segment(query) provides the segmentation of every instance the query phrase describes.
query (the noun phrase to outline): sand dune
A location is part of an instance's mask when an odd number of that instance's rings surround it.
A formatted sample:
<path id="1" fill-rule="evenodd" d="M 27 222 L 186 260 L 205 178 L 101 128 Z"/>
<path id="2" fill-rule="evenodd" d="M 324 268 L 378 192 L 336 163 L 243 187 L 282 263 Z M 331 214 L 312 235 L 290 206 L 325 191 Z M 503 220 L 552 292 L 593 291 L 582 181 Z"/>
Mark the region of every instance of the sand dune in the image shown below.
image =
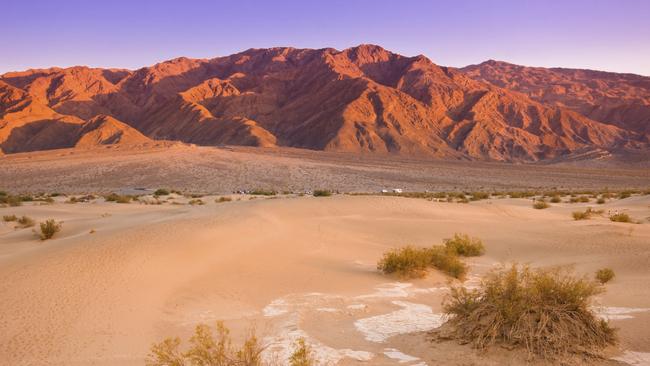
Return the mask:
<path id="1" fill-rule="evenodd" d="M 650 250 L 650 196 L 636 196 L 606 204 L 601 208 L 628 212 L 644 224 L 613 223 L 603 217 L 581 222 L 571 220 L 570 213 L 587 205 L 557 204 L 546 210 L 534 210 L 526 199 L 493 199 L 466 204 L 436 203 L 420 199 L 338 196 L 322 199 L 307 196 L 218 203 L 207 197 L 205 206 L 90 203 L 1 208 L 3 214 L 29 215 L 38 221 L 50 218 L 64 221 L 63 231 L 53 240 L 40 242 L 29 229 L 14 230 L 6 223 L 0 224 L 0 347 L 0 359 L 10 365 L 142 365 L 150 344 L 168 336 L 188 336 L 197 323 L 211 323 L 222 318 L 238 338 L 253 324 L 269 347 L 268 356 L 282 357 L 296 338 L 305 336 L 315 349 L 317 358 L 326 364 L 416 365 L 421 364 L 516 364 L 522 360 L 494 353 L 480 359 L 464 345 L 427 343 L 423 331 L 438 325 L 447 278 L 435 272 L 425 279 L 405 283 L 378 273 L 374 265 L 385 249 L 405 244 L 432 245 L 458 231 L 482 238 L 487 246 L 486 256 L 471 260 L 470 284 L 496 264 L 511 261 L 528 262 L 535 266 L 574 265 L 577 271 L 591 276 L 597 268 L 609 266 L 618 274 L 598 303 L 624 317 L 611 319 L 621 329 L 622 345 L 611 356 L 643 358 L 650 350 L 650 310 Z"/>

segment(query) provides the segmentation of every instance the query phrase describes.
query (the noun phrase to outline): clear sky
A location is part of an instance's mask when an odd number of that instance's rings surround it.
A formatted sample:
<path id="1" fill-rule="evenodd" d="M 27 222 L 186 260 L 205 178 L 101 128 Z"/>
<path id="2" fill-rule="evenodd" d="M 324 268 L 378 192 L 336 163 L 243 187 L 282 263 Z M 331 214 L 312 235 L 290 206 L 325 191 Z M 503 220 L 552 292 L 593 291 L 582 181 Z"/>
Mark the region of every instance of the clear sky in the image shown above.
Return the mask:
<path id="1" fill-rule="evenodd" d="M 256 47 L 288 46 L 312 48 L 332 47 L 340 49 L 364 43 L 372 43 L 405 55 L 424 54 L 440 65 L 463 66 L 492 59 L 533 66 L 556 66 L 585 68 L 650 75 L 650 0 L 393 0 L 301 0 L 267 1 L 135 0 L 0 0 L 0 72 L 38 67 L 84 65 L 104 67 L 137 68 L 175 57 L 217 57 Z"/>

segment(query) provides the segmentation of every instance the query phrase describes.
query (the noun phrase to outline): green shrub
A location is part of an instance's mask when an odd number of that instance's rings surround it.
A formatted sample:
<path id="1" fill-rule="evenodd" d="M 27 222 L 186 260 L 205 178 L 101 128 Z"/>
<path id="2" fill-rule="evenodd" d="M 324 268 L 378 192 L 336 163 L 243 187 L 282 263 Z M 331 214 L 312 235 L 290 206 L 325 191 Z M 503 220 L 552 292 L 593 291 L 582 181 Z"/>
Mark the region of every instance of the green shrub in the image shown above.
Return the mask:
<path id="1" fill-rule="evenodd" d="M 3 217 L 3 221 L 6 222 L 12 222 L 17 221 L 17 216 L 15 215 L 4 215 Z"/>
<path id="2" fill-rule="evenodd" d="M 561 358 L 571 354 L 599 356 L 605 347 L 616 343 L 616 332 L 606 321 L 598 318 L 591 310 L 592 298 L 603 291 L 602 287 L 595 282 L 574 276 L 571 272 L 558 269 L 547 270 L 543 269 L 533 270 L 525 266 L 522 269 L 515 265 L 510 268 L 494 271 L 486 276 L 478 289 L 470 290 L 463 287 L 453 287 L 449 296 L 444 305 L 444 309 L 450 316 L 449 321 L 437 332 L 445 337 L 459 340 L 462 343 L 470 343 L 478 349 L 484 349 L 496 343 L 509 347 L 524 347 L 529 353 L 547 359 Z"/>
<path id="3" fill-rule="evenodd" d="M 311 347 L 308 346 L 303 338 L 299 338 L 295 346 L 295 350 L 291 355 L 289 361 L 289 366 L 312 366 L 316 364 L 316 363 L 313 357 Z"/>
<path id="4" fill-rule="evenodd" d="M 41 240 L 47 240 L 52 238 L 55 234 L 61 230 L 62 223 L 57 223 L 54 219 L 50 219 L 45 222 L 41 223 L 40 224 L 40 232 L 41 230 L 40 236 Z"/>
<path id="5" fill-rule="evenodd" d="M 431 255 L 428 248 L 418 248 L 411 246 L 407 246 L 401 248 L 393 249 L 383 254 L 383 258 L 377 263 L 377 268 L 385 274 L 396 274 L 400 277 L 407 278 L 413 278 L 424 277 L 428 268 L 431 263 Z"/>
<path id="6" fill-rule="evenodd" d="M 332 195 L 332 192 L 329 190 L 314 190 L 313 195 L 315 197 L 328 197 Z"/>
<path id="7" fill-rule="evenodd" d="M 560 203 L 561 201 L 561 200 L 560 196 L 556 195 L 555 194 L 552 198 L 551 196 L 550 202 L 553 203 Z"/>
<path id="8" fill-rule="evenodd" d="M 631 217 L 628 214 L 624 213 L 619 213 L 610 216 L 610 220 L 614 222 L 631 223 L 632 221 Z"/>
<path id="9" fill-rule="evenodd" d="M 222 196 L 215 200 L 216 203 L 221 203 L 228 202 L 232 201 L 232 198 L 223 196 Z"/>
<path id="10" fill-rule="evenodd" d="M 533 204 L 533 208 L 536 209 L 545 209 L 551 206 L 543 200 L 538 200 Z"/>
<path id="11" fill-rule="evenodd" d="M 169 190 L 161 188 L 158 188 L 154 193 L 154 195 L 159 196 L 165 196 L 170 194 Z"/>
<path id="12" fill-rule="evenodd" d="M 216 339 L 211 329 L 207 325 L 201 324 L 196 326 L 194 334 L 189 340 L 190 346 L 185 352 L 180 350 L 181 338 L 168 338 L 152 346 L 150 352 L 145 361 L 146 366 L 182 366 L 186 365 L 207 366 L 262 366 L 262 355 L 263 348 L 252 330 L 239 348 L 233 347 L 230 332 L 222 322 L 217 322 L 217 329 Z"/>
<path id="13" fill-rule="evenodd" d="M 610 268 L 604 268 L 596 271 L 595 278 L 602 284 L 604 284 L 612 280 L 615 276 L 615 275 L 614 271 Z"/>
<path id="14" fill-rule="evenodd" d="M 460 234 L 456 233 L 453 238 L 444 240 L 444 244 L 447 249 L 457 254 L 457 255 L 466 257 L 477 256 L 484 254 L 485 250 L 484 246 L 481 240 L 477 238 L 471 238 L 465 234 Z"/>

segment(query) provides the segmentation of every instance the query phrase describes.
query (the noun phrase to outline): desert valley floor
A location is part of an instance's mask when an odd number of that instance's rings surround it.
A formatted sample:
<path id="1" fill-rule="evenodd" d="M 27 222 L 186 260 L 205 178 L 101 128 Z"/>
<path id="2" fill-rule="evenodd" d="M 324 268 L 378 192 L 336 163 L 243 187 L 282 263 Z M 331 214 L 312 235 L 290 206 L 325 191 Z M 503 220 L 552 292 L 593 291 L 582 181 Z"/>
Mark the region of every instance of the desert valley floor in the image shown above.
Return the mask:
<path id="1" fill-rule="evenodd" d="M 188 199 L 181 196 L 160 205 L 120 204 L 99 199 L 86 203 L 64 204 L 65 197 L 57 197 L 53 204 L 1 208 L 2 214 L 28 215 L 38 222 L 50 218 L 63 221 L 63 230 L 52 240 L 41 242 L 30 229 L 16 229 L 4 222 L 0 224 L 0 360 L 11 365 L 142 365 L 152 343 L 170 336 L 188 337 L 196 324 L 224 320 L 237 340 L 253 327 L 268 347 L 264 354 L 270 359 L 284 359 L 297 338 L 306 337 L 321 364 L 356 365 L 514 365 L 527 363 L 522 355 L 498 349 L 482 354 L 453 342 L 429 342 L 426 331 L 442 324 L 441 304 L 447 291 L 448 278 L 434 271 L 424 279 L 404 281 L 378 273 L 376 263 L 386 249 L 407 244 L 429 246 L 460 231 L 484 240 L 486 255 L 469 260 L 470 274 L 464 286 L 476 285 L 481 275 L 496 265 L 517 261 L 535 266 L 572 265 L 578 273 L 592 276 L 597 268 L 612 267 L 618 276 L 598 299 L 597 312 L 620 328 L 621 344 L 607 352 L 613 359 L 602 360 L 599 364 L 648 365 L 650 353 L 650 212 L 650 196 L 637 195 L 599 205 L 602 210 L 627 212 L 641 224 L 613 223 L 604 216 L 575 222 L 570 212 L 595 205 L 591 203 L 558 203 L 545 210 L 533 210 L 530 199 L 495 198 L 462 204 L 401 197 L 338 195 L 327 197 L 288 195 L 250 199 L 250 195 L 232 195 L 231 202 L 215 203 L 216 196 L 203 196 L 204 205 L 186 205 Z M 12 184 L 5 175 L 1 183 Z"/>

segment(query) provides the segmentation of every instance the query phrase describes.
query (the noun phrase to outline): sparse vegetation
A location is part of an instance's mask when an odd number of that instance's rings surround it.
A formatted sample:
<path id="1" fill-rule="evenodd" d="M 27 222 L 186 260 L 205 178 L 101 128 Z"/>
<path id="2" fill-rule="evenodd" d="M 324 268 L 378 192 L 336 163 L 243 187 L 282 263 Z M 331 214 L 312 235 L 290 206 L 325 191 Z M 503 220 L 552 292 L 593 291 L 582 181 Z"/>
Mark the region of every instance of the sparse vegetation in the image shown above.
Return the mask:
<path id="1" fill-rule="evenodd" d="M 263 348 L 252 330 L 240 347 L 233 347 L 229 329 L 224 326 L 223 322 L 217 322 L 216 331 L 216 339 L 211 328 L 203 324 L 196 326 L 194 334 L 189 340 L 190 346 L 185 352 L 180 349 L 181 343 L 181 338 L 168 338 L 159 343 L 153 345 L 145 362 L 146 366 L 182 366 L 186 365 L 243 366 L 259 366 L 263 365 L 261 355 Z"/>
<path id="2" fill-rule="evenodd" d="M 13 222 L 17 221 L 17 216 L 15 215 L 4 215 L 3 217 L 3 221 L 6 222 Z"/>
<path id="3" fill-rule="evenodd" d="M 535 202 L 534 201 L 533 208 L 536 209 L 545 209 L 551 206 L 545 201 L 543 200 L 539 200 Z"/>
<path id="4" fill-rule="evenodd" d="M 384 254 L 382 259 L 377 263 L 377 268 L 386 274 L 396 274 L 400 277 L 407 278 L 413 278 L 424 277 L 428 268 L 431 263 L 431 254 L 429 248 L 419 248 L 411 246 L 404 247 L 390 250 Z"/>
<path id="5" fill-rule="evenodd" d="M 255 195 L 272 196 L 276 195 L 278 193 L 274 190 L 256 189 L 250 192 L 251 195 Z"/>
<path id="6" fill-rule="evenodd" d="M 191 205 L 203 205 L 206 203 L 203 200 L 199 199 L 193 199 L 188 202 Z"/>
<path id="7" fill-rule="evenodd" d="M 35 221 L 31 218 L 27 216 L 23 215 L 23 216 L 17 219 L 18 226 L 21 228 L 26 228 L 35 226 Z"/>
<path id="8" fill-rule="evenodd" d="M 624 192 L 620 192 L 618 197 L 619 199 L 623 199 L 631 197 L 632 193 L 631 191 L 622 191 Z"/>
<path id="9" fill-rule="evenodd" d="M 603 288 L 596 282 L 574 276 L 571 272 L 559 269 L 543 269 L 533 270 L 526 266 L 522 267 L 514 265 L 510 268 L 492 272 L 483 281 L 477 290 L 469 290 L 463 287 L 453 287 L 444 307 L 451 319 L 437 333 L 442 338 L 456 339 L 463 343 L 470 343 L 478 349 L 484 349 L 496 343 L 509 347 L 523 347 L 531 354 L 547 359 L 561 358 L 570 354 L 598 356 L 605 347 L 616 343 L 616 332 L 606 321 L 598 318 L 590 310 L 592 298 L 602 292 Z"/>
<path id="10" fill-rule="evenodd" d="M 232 198 L 224 196 L 222 196 L 215 200 L 216 203 L 221 203 L 228 202 L 232 201 Z"/>
<path id="11" fill-rule="evenodd" d="M 289 362 L 289 366 L 312 366 L 316 364 L 313 356 L 311 348 L 306 343 L 304 338 L 300 338 L 295 346 L 295 350 L 290 357 Z"/>
<path id="12" fill-rule="evenodd" d="M 332 195 L 332 192 L 329 190 L 314 190 L 313 195 L 315 197 L 328 197 Z"/>
<path id="13" fill-rule="evenodd" d="M 465 234 L 460 234 L 456 233 L 453 238 L 444 240 L 445 247 L 449 250 L 460 256 L 468 257 L 475 256 L 479 256 L 484 254 L 485 250 L 484 246 L 481 240 L 477 238 L 471 238 Z"/>
<path id="14" fill-rule="evenodd" d="M 603 213 L 603 211 L 601 210 L 594 210 L 590 207 L 583 212 L 584 211 L 576 211 L 572 213 L 572 217 L 576 220 L 584 220 L 589 219 L 594 215 L 599 215 Z"/>
<path id="15" fill-rule="evenodd" d="M 165 196 L 170 194 L 169 190 L 162 188 L 158 188 L 154 193 L 155 196 Z"/>
<path id="16" fill-rule="evenodd" d="M 615 277 L 615 275 L 614 271 L 610 268 L 603 268 L 598 270 L 597 269 L 595 276 L 598 281 L 602 284 L 608 283 L 610 281 Z"/>
<path id="17" fill-rule="evenodd" d="M 485 250 L 483 244 L 480 239 L 474 238 L 461 234 L 455 234 L 453 238 L 444 240 L 444 245 L 440 245 L 424 248 L 409 246 L 393 249 L 385 253 L 382 258 L 377 264 L 377 268 L 385 274 L 395 274 L 403 278 L 416 278 L 425 276 L 429 268 L 433 267 L 455 278 L 463 278 L 467 271 L 467 266 L 461 261 L 460 256 L 468 257 L 482 255 Z"/>
<path id="18" fill-rule="evenodd" d="M 610 220 L 614 222 L 628 223 L 632 223 L 632 220 L 630 216 L 626 213 L 617 213 L 610 216 Z"/>
<path id="19" fill-rule="evenodd" d="M 104 197 L 106 202 L 126 203 L 130 203 L 133 198 L 134 200 L 134 197 L 127 195 L 121 195 L 114 193 L 112 193 Z"/>
<path id="20" fill-rule="evenodd" d="M 596 203 L 598 204 L 602 204 L 606 203 L 606 200 L 603 198 L 601 197 L 597 199 Z"/>
<path id="21" fill-rule="evenodd" d="M 556 195 L 555 195 L 551 197 L 550 202 L 553 203 L 560 203 L 561 201 L 561 200 L 560 196 Z"/>
<path id="22" fill-rule="evenodd" d="M 62 224 L 63 223 L 59 223 L 52 219 L 47 220 L 47 221 L 40 223 L 40 236 L 41 240 L 46 240 L 50 239 L 57 233 L 61 230 Z"/>

